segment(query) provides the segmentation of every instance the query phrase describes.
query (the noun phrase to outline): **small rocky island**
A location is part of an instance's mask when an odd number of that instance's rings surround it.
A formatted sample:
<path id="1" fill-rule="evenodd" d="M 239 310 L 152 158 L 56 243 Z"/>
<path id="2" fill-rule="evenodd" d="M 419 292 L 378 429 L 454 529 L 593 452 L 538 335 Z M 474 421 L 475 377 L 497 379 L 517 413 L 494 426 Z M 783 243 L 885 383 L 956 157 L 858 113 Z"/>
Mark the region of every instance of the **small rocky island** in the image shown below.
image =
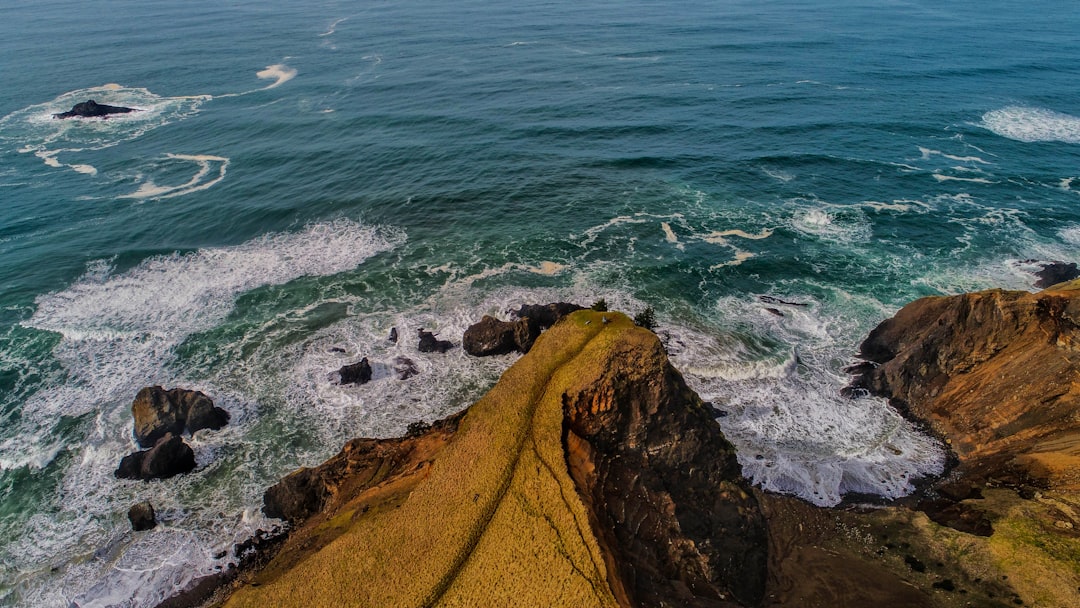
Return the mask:
<path id="1" fill-rule="evenodd" d="M 934 607 L 1079 606 L 1080 596 L 1080 285 L 1080 280 L 1035 293 L 996 291 L 917 300 L 880 325 L 864 342 L 849 391 L 879 394 L 952 447 L 954 467 L 906 499 L 883 505 L 881 500 L 822 509 L 793 497 L 767 493 L 749 486 L 709 404 L 703 403 L 669 361 L 658 336 L 618 312 L 570 311 L 540 335 L 533 329 L 543 323 L 524 308 L 514 323 L 486 319 L 469 330 L 467 351 L 527 351 L 487 394 L 467 409 L 439 422 L 412 425 L 405 438 L 352 440 L 327 463 L 292 473 L 264 494 L 264 513 L 289 522 L 289 533 L 270 543 L 260 538 L 261 555 L 236 572 L 168 601 L 166 605 L 285 606 L 445 606 Z"/>
<path id="2" fill-rule="evenodd" d="M 78 117 L 87 118 L 94 118 L 99 117 L 103 119 L 107 119 L 109 115 L 118 114 L 124 114 L 138 111 L 138 109 L 119 106 L 115 106 L 97 103 L 95 100 L 91 99 L 84 102 L 78 103 L 73 106 L 71 110 L 65 112 L 53 114 L 53 118 L 60 119 L 65 119 Z"/>

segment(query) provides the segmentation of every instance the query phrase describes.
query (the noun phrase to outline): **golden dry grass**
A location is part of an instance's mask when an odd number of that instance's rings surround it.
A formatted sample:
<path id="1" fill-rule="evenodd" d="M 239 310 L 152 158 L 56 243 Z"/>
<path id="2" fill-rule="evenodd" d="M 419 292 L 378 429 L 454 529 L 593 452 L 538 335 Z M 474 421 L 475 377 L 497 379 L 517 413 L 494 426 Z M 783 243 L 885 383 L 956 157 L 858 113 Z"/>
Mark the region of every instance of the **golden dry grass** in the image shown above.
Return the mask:
<path id="1" fill-rule="evenodd" d="M 343 517 L 334 518 L 333 527 L 347 526 L 336 539 L 260 585 L 240 588 L 225 605 L 235 607 L 302 606 L 414 607 L 423 606 L 617 606 L 608 585 L 605 563 L 588 523 L 588 515 L 567 472 L 562 444 L 562 395 L 568 386 L 586 381 L 606 352 L 621 342 L 657 339 L 619 313 L 604 313 L 610 323 L 601 323 L 601 313 L 582 310 L 546 332 L 526 355 L 505 373 L 496 386 L 470 409 L 453 438 L 438 455 L 425 478 L 399 500 L 390 500 L 347 523 Z"/>

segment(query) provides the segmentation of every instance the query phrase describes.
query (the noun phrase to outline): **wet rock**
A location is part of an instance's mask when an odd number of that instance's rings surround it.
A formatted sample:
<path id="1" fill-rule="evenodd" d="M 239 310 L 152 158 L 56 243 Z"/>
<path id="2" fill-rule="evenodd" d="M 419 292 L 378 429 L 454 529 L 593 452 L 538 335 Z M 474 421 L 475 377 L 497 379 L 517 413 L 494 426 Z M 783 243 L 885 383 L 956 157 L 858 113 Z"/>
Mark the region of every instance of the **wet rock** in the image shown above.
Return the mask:
<path id="1" fill-rule="evenodd" d="M 541 332 L 540 325 L 530 317 L 521 318 L 515 321 L 501 321 L 485 314 L 481 321 L 471 326 L 464 332 L 462 346 L 467 353 L 474 356 L 484 356 L 499 355 L 515 352 L 526 353 L 531 349 L 532 345 Z"/>
<path id="2" fill-rule="evenodd" d="M 1068 263 L 1061 261 L 1044 262 L 1040 271 L 1034 273 L 1038 278 L 1034 286 L 1041 289 L 1046 288 L 1078 278 L 1080 278 L 1080 270 L 1077 266 L 1077 263 Z"/>
<path id="3" fill-rule="evenodd" d="M 419 370 L 414 361 L 404 356 L 397 356 L 393 361 L 392 367 L 398 379 L 403 380 L 410 378 L 419 374 Z"/>
<path id="4" fill-rule="evenodd" d="M 786 301 L 772 296 L 764 295 L 759 296 L 759 300 L 764 303 L 786 305 L 788 306 L 805 307 L 809 305 L 805 303 Z"/>
<path id="5" fill-rule="evenodd" d="M 71 110 L 65 112 L 53 114 L 53 118 L 64 119 L 78 117 L 100 117 L 104 119 L 113 114 L 124 114 L 138 111 L 137 109 L 96 103 L 93 99 L 73 105 Z"/>
<path id="6" fill-rule="evenodd" d="M 343 385 L 352 384 L 364 384 L 370 381 L 372 377 L 372 369 L 366 357 L 356 363 L 344 366 L 338 370 L 339 384 Z"/>
<path id="7" fill-rule="evenodd" d="M 388 336 L 388 340 L 392 343 L 397 343 L 399 336 L 398 331 L 396 327 L 392 327 L 390 331 Z"/>
<path id="8" fill-rule="evenodd" d="M 219 430 L 229 422 L 229 414 L 223 409 L 214 405 L 213 401 L 204 394 L 198 391 L 176 388 L 167 391 L 159 386 L 145 387 L 138 392 L 132 405 L 132 412 L 134 419 L 134 437 L 141 447 L 148 448 L 156 444 L 159 439 L 168 433 L 179 435 L 186 431 L 190 434 L 203 429 Z"/>
<path id="9" fill-rule="evenodd" d="M 558 302 L 541 305 L 537 304 L 528 304 L 522 305 L 517 311 L 512 311 L 512 315 L 519 319 L 530 318 L 542 329 L 546 329 L 552 326 L 564 317 L 584 308 L 575 304 L 563 302 Z"/>
<path id="10" fill-rule="evenodd" d="M 164 437 L 160 438 L 151 449 L 139 451 L 124 457 L 115 473 L 115 477 L 122 478 L 147 480 L 168 478 L 194 470 L 196 465 L 193 450 L 178 436 L 168 432 Z"/>
<path id="11" fill-rule="evenodd" d="M 148 501 L 143 501 L 132 506 L 128 512 L 128 517 L 134 531 L 143 531 L 151 529 L 157 525 L 155 512 L 152 504 Z"/>
<path id="12" fill-rule="evenodd" d="M 421 328 L 418 332 L 419 339 L 418 344 L 418 351 L 428 353 L 433 352 L 444 353 L 454 346 L 450 341 L 438 340 L 434 334 Z"/>

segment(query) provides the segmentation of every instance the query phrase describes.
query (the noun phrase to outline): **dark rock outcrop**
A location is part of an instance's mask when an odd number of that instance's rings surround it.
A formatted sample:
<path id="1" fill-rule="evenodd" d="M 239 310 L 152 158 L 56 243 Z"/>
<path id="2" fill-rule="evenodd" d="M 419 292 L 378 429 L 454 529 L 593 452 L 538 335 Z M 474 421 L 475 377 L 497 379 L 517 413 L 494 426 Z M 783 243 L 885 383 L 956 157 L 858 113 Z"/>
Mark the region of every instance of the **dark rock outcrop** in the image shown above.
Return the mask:
<path id="1" fill-rule="evenodd" d="M 100 117 L 104 119 L 113 114 L 124 114 L 138 111 L 137 109 L 96 103 L 93 99 L 73 105 L 71 110 L 65 112 L 52 114 L 54 118 L 63 119 L 78 117 Z"/>
<path id="2" fill-rule="evenodd" d="M 343 385 L 350 384 L 364 384 L 370 381 L 372 377 L 372 369 L 366 357 L 356 363 L 344 366 L 338 370 L 339 384 Z"/>
<path id="3" fill-rule="evenodd" d="M 563 302 L 557 302 L 544 305 L 534 304 L 527 304 L 523 305 L 517 310 L 512 312 L 513 316 L 519 319 L 529 318 L 538 324 L 541 329 L 546 329 L 552 326 L 564 317 L 584 308 L 575 304 Z"/>
<path id="4" fill-rule="evenodd" d="M 454 346 L 450 341 L 442 340 L 438 340 L 434 334 L 423 329 L 418 329 L 418 335 L 419 339 L 418 344 L 418 351 L 428 353 L 433 352 L 444 353 Z"/>
<path id="5" fill-rule="evenodd" d="M 148 501 L 143 501 L 132 506 L 128 512 L 128 518 L 134 531 L 144 531 L 154 528 L 157 524 L 155 512 L 152 504 Z"/>
<path id="6" fill-rule="evenodd" d="M 1079 270 L 1076 263 L 1068 263 L 1060 261 L 1042 263 L 1042 269 L 1034 274 L 1039 278 L 1034 287 L 1042 289 L 1079 278 L 1080 278 L 1080 268 Z"/>
<path id="7" fill-rule="evenodd" d="M 331 507 L 346 502 L 361 492 L 396 476 L 411 472 L 455 432 L 463 413 L 420 427 L 409 426 L 411 431 L 407 437 L 391 439 L 375 439 L 361 438 L 350 440 L 336 456 L 316 467 L 298 469 L 264 492 L 263 512 L 266 516 L 285 520 L 295 524 Z"/>
<path id="8" fill-rule="evenodd" d="M 141 447 L 148 448 L 155 445 L 159 439 L 168 433 L 179 435 L 186 431 L 190 434 L 203 429 L 218 430 L 227 424 L 230 416 L 223 408 L 217 407 L 209 397 L 198 391 L 176 388 L 167 391 L 158 385 L 141 389 L 136 396 L 132 406 L 132 412 L 134 419 L 134 437 Z"/>
<path id="9" fill-rule="evenodd" d="M 688 388 L 679 372 L 672 367 L 658 339 L 644 331 L 607 352 L 604 360 L 594 362 L 581 374 L 585 380 L 563 394 L 564 440 L 570 472 L 590 508 L 609 569 L 609 582 L 626 604 L 640 606 L 717 606 L 733 600 L 740 605 L 757 605 L 762 600 L 766 582 L 767 534 L 764 518 L 738 464 L 733 446 L 725 439 L 710 409 Z"/>
<path id="10" fill-rule="evenodd" d="M 168 478 L 194 470 L 196 464 L 193 450 L 178 436 L 168 432 L 164 437 L 160 438 L 151 449 L 136 452 L 124 457 L 115 473 L 116 478 L 122 478 L 147 480 Z"/>
<path id="11" fill-rule="evenodd" d="M 540 325 L 530 317 L 521 318 L 515 321 L 501 321 L 485 314 L 481 321 L 472 325 L 463 334 L 462 347 L 467 353 L 474 356 L 486 356 L 507 354 L 516 351 L 522 353 L 527 353 L 536 339 L 541 333 Z"/>

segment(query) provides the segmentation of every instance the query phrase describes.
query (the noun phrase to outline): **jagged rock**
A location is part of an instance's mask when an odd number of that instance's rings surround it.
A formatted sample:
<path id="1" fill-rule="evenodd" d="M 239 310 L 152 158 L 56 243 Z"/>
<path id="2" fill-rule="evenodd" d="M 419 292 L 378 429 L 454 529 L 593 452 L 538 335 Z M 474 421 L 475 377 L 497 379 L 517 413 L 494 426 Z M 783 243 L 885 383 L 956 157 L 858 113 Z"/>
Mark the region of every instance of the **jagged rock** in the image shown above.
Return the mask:
<path id="1" fill-rule="evenodd" d="M 53 114 L 53 118 L 64 119 L 76 117 L 97 117 L 106 118 L 112 114 L 120 114 L 138 111 L 137 109 L 96 103 L 95 101 L 91 99 L 74 105 L 70 111 Z"/>
<path id="2" fill-rule="evenodd" d="M 996 290 L 946 297 L 929 297 L 912 302 L 874 329 L 861 346 L 860 357 L 872 364 L 859 367 L 851 386 L 884 396 L 904 413 L 927 423 L 937 435 L 948 439 L 960 462 L 961 479 L 975 483 L 990 478 L 1017 485 L 1033 478 L 1041 484 L 1080 489 L 1080 421 L 1075 414 L 1080 398 L 1080 385 L 1074 381 L 1080 374 L 1080 290 L 1071 283 L 1036 293 Z"/>
<path id="3" fill-rule="evenodd" d="M 584 308 L 575 304 L 563 302 L 557 302 L 544 305 L 534 304 L 527 304 L 523 305 L 516 311 L 512 311 L 513 316 L 519 319 L 530 318 L 539 325 L 541 329 L 548 329 L 564 317 Z"/>
<path id="4" fill-rule="evenodd" d="M 1047 288 L 1062 283 L 1073 280 L 1080 277 L 1080 270 L 1075 263 L 1068 263 L 1060 261 L 1042 263 L 1042 269 L 1034 274 L 1040 279 L 1034 285 L 1038 288 Z"/>
<path id="5" fill-rule="evenodd" d="M 318 467 L 298 469 L 264 492 L 263 512 L 268 517 L 283 519 L 296 524 L 323 510 L 333 498 L 339 504 L 363 490 L 402 473 L 413 471 L 428 454 L 432 446 L 437 446 L 455 431 L 463 413 L 430 424 L 418 423 L 424 427 L 421 433 L 411 432 L 406 438 L 386 439 L 353 439 L 346 444 L 340 453 Z M 410 425 L 410 432 L 420 429 Z"/>
<path id="6" fill-rule="evenodd" d="M 481 321 L 471 326 L 464 332 L 462 346 L 467 353 L 474 356 L 480 356 L 501 355 L 516 351 L 523 353 L 527 353 L 535 340 L 541 333 L 539 324 L 530 317 L 526 317 L 513 321 L 501 321 L 485 314 Z"/>
<path id="7" fill-rule="evenodd" d="M 574 370 L 580 379 L 562 394 L 567 459 L 572 477 L 597 520 L 597 533 L 611 567 L 618 571 L 629 606 L 711 606 L 716 599 L 733 598 L 742 605 L 756 605 L 762 600 L 766 583 L 767 539 L 766 523 L 748 484 L 743 479 L 733 446 L 725 439 L 714 417 L 714 410 L 694 394 L 668 360 L 659 341 L 650 332 L 629 333 L 618 346 Z M 619 322 L 608 313 L 610 323 Z"/>
<path id="8" fill-rule="evenodd" d="M 444 353 L 454 346 L 451 342 L 443 340 L 438 340 L 434 334 L 419 328 L 418 333 L 419 338 L 418 349 L 421 352 L 433 352 Z"/>
<path id="9" fill-rule="evenodd" d="M 394 359 L 392 367 L 398 379 L 403 380 L 410 378 L 419 374 L 419 371 L 414 361 L 404 356 L 398 356 Z"/>
<path id="10" fill-rule="evenodd" d="M 136 452 L 124 457 L 115 473 L 116 477 L 120 478 L 139 479 L 146 480 L 167 478 L 192 471 L 196 465 L 193 450 L 178 436 L 168 432 L 164 437 L 160 438 L 151 449 Z"/>
<path id="11" fill-rule="evenodd" d="M 350 384 L 364 384 L 370 381 L 372 376 L 372 369 L 366 357 L 355 363 L 341 367 L 338 372 L 339 380 L 339 384 L 343 385 Z"/>
<path id="12" fill-rule="evenodd" d="M 128 512 L 128 517 L 134 531 L 144 531 L 154 528 L 157 524 L 155 512 L 152 504 L 148 501 L 143 501 L 132 506 Z"/>
<path id="13" fill-rule="evenodd" d="M 396 327 L 392 327 L 390 331 L 388 336 L 388 340 L 393 343 L 397 343 L 399 336 L 398 331 Z"/>
<path id="14" fill-rule="evenodd" d="M 159 386 L 141 388 L 132 405 L 132 412 L 134 419 L 134 436 L 141 447 L 147 448 L 156 444 L 159 439 L 168 433 L 179 435 L 186 431 L 190 434 L 203 429 L 218 430 L 227 424 L 230 415 L 223 409 L 215 406 L 210 398 L 201 392 L 177 388 L 166 391 Z"/>

